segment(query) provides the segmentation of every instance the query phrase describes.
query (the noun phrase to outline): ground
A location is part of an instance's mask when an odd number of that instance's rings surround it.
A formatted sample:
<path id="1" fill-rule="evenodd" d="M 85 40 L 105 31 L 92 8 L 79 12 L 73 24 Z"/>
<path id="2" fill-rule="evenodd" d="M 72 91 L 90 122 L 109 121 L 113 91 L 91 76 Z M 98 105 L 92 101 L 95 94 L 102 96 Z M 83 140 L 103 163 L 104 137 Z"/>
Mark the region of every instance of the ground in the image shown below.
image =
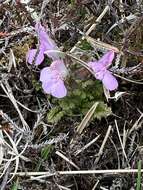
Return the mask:
<path id="1" fill-rule="evenodd" d="M 96 190 L 104 189 L 115 190 L 119 189 L 124 190 L 141 190 L 143 186 L 141 178 L 143 153 L 143 132 L 142 128 L 143 124 L 143 27 L 143 1 L 127 0 L 128 1 L 117 0 L 111 1 L 103 0 L 99 1 L 95 0 L 50 0 L 46 1 L 32 0 L 27 1 L 17 0 L 10 1 L 2 0 L 0 4 L 0 123 L 0 162 L 1 166 L 0 189 L 15 190 L 50 190 L 81 190 Z M 41 70 L 51 64 L 52 60 L 45 55 L 44 61 L 38 67 L 34 64 L 30 65 L 26 59 L 27 52 L 33 48 L 37 48 L 39 40 L 34 28 L 37 21 L 41 23 L 50 37 L 57 44 L 63 60 L 68 70 L 68 75 L 64 82 L 68 92 L 67 96 L 61 99 L 56 98 L 44 92 L 39 79 Z M 85 68 L 86 63 L 92 60 L 99 60 L 107 52 L 112 50 L 116 53 L 112 64 L 109 69 L 115 76 L 119 84 L 117 89 L 109 93 L 109 91 L 103 87 L 102 81 L 96 80 L 94 74 Z M 82 170 L 87 174 L 81 174 Z M 71 171 L 76 171 L 72 175 Z"/>

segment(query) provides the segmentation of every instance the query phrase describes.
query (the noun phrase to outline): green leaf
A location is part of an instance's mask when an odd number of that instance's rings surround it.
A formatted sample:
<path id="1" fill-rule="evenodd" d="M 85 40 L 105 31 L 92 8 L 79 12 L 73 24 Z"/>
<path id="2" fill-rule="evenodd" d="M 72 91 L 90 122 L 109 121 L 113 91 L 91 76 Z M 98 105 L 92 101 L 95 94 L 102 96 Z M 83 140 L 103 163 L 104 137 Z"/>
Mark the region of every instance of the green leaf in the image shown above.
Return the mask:
<path id="1" fill-rule="evenodd" d="M 60 111 L 60 107 L 56 106 L 57 107 L 53 108 L 48 112 L 47 117 L 48 122 L 55 123 L 56 123 L 61 120 L 62 116 L 63 117 L 65 113 L 64 111 Z"/>
<path id="2" fill-rule="evenodd" d="M 89 79 L 89 80 L 86 81 L 81 83 L 82 84 L 82 88 L 85 89 L 89 86 L 94 86 L 95 85 L 95 81 Z"/>
<path id="3" fill-rule="evenodd" d="M 90 44 L 89 41 L 88 43 L 86 39 L 85 39 L 81 41 L 79 45 L 79 49 L 80 48 L 83 50 L 93 50 L 93 48 Z"/>
<path id="4" fill-rule="evenodd" d="M 37 80 L 33 79 L 32 80 L 33 87 L 35 88 L 36 92 L 37 91 L 41 90 L 41 85 Z"/>

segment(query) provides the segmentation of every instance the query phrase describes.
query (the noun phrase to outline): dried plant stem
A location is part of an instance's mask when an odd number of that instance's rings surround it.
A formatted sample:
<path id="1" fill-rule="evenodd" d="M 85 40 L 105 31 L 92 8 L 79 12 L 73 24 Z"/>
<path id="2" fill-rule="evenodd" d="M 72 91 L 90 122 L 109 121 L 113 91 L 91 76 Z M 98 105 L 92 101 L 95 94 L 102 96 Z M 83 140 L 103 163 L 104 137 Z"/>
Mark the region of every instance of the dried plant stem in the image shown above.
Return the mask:
<path id="1" fill-rule="evenodd" d="M 92 190 L 96 190 L 96 188 L 100 181 L 98 180 L 93 187 Z"/>
<path id="2" fill-rule="evenodd" d="M 96 137 L 87 144 L 82 148 L 76 151 L 75 156 L 76 156 L 86 149 L 94 143 L 99 139 L 100 135 L 99 135 Z"/>
<path id="3" fill-rule="evenodd" d="M 70 160 L 64 155 L 58 151 L 56 151 L 55 154 L 56 154 L 66 161 L 67 162 L 69 163 L 74 167 L 79 170 L 80 168 L 74 163 L 72 163 L 74 162 Z"/>
<path id="4" fill-rule="evenodd" d="M 2 88 L 6 94 L 7 96 L 13 104 L 15 108 L 18 113 L 20 118 L 23 125 L 23 127 L 25 131 L 29 131 L 29 127 L 24 118 L 18 106 L 15 98 L 12 92 L 12 90 L 8 82 L 9 81 L 3 81 L 5 82 L 1 83 L 0 84 Z"/>
<path id="5" fill-rule="evenodd" d="M 83 40 L 86 36 L 88 38 L 90 33 L 94 30 L 95 30 L 95 29 L 98 23 L 99 24 L 100 23 L 102 19 L 110 8 L 109 5 L 107 5 L 99 16 L 96 20 L 94 24 L 89 28 L 85 34 L 83 33 L 82 32 L 83 38 L 82 38 Z M 76 44 L 71 50 L 70 53 L 73 53 L 76 48 Z M 115 1 L 113 0 L 112 0 L 111 4 L 112 3 Z M 78 41 L 77 44 L 81 42 L 79 41 Z"/>
<path id="6" fill-rule="evenodd" d="M 5 190 L 7 184 L 9 172 L 10 171 L 9 166 L 8 168 L 4 176 L 3 175 L 3 180 L 0 186 L 0 188 L 1 190 Z"/>
<path id="7" fill-rule="evenodd" d="M 109 126 L 104 139 L 100 148 L 99 152 L 97 156 L 97 158 L 96 158 L 94 163 L 97 164 L 100 158 L 103 153 L 103 149 L 104 149 L 106 143 L 111 131 L 112 127 L 110 124 Z"/>
<path id="8" fill-rule="evenodd" d="M 130 167 L 129 163 L 125 150 L 123 143 L 121 139 L 119 130 L 118 125 L 116 120 L 115 119 L 115 124 L 118 136 L 122 149 L 124 157 L 125 157 L 128 167 Z"/>
<path id="9" fill-rule="evenodd" d="M 18 176 L 22 176 L 20 177 L 25 176 L 23 177 L 28 176 L 26 177 L 31 176 L 50 176 L 59 175 L 57 174 L 62 175 L 83 175 L 98 174 L 104 174 L 108 175 L 123 174 L 127 173 L 130 174 L 134 173 L 138 173 L 138 169 L 114 169 L 110 170 L 87 170 L 65 171 L 58 171 L 54 173 L 46 172 L 17 172 L 16 175 Z M 141 173 L 143 173 L 143 169 L 141 169 Z M 13 175 L 13 173 L 11 173 L 8 175 Z"/>
<path id="10" fill-rule="evenodd" d="M 122 55 L 122 51 L 121 53 L 120 50 L 116 47 L 112 45 L 106 43 L 99 40 L 97 40 L 89 36 L 86 36 L 86 35 L 82 37 L 83 40 L 86 39 L 88 43 L 89 42 L 95 50 L 95 48 L 97 48 L 102 49 L 107 51 L 108 49 L 108 51 L 111 50 L 117 53 L 119 53 L 119 51 Z"/>
<path id="11" fill-rule="evenodd" d="M 143 84 L 143 82 L 141 82 L 129 79 L 114 73 L 115 76 L 124 80 L 128 82 L 134 83 L 137 84 Z"/>
<path id="12" fill-rule="evenodd" d="M 109 5 L 107 5 L 99 16 L 96 20 L 94 24 L 90 27 L 86 33 L 87 37 L 96 27 L 98 23 L 99 24 L 100 23 L 102 19 L 108 11 L 110 9 Z M 112 4 L 114 1 L 115 0 L 112 0 Z"/>
<path id="13" fill-rule="evenodd" d="M 138 129 L 142 126 L 143 122 L 143 118 L 142 120 L 143 116 L 143 112 L 138 119 L 134 124 L 128 133 L 128 136 L 134 131 Z"/>
<path id="14" fill-rule="evenodd" d="M 84 67 L 91 73 L 94 75 L 94 73 L 89 67 L 86 62 L 85 62 L 80 59 L 69 53 L 67 53 L 65 54 L 78 62 Z"/>

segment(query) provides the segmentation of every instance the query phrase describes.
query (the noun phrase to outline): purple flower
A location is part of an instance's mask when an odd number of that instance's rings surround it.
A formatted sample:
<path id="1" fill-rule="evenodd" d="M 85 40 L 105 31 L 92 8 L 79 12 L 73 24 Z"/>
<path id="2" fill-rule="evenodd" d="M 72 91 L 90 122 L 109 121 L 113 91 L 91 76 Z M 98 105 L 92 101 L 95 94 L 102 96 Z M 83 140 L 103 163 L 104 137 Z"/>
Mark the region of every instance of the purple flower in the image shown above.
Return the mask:
<path id="1" fill-rule="evenodd" d="M 116 79 L 112 74 L 109 70 L 108 72 L 108 67 L 111 65 L 115 55 L 113 51 L 110 51 L 108 52 L 104 55 L 103 56 L 100 60 L 91 62 L 88 63 L 89 67 L 93 69 L 92 70 L 96 73 L 95 74 L 96 79 L 101 80 L 106 89 L 110 90 L 111 91 L 117 89 L 118 85 L 118 83 Z"/>
<path id="2" fill-rule="evenodd" d="M 52 95 L 53 96 L 58 98 L 62 98 L 66 96 L 67 94 L 67 90 L 64 84 L 64 79 L 67 75 L 67 70 L 65 66 L 63 61 L 61 60 L 55 60 L 57 61 L 53 61 L 51 65 L 42 69 L 40 75 L 40 81 L 42 82 L 42 86 L 45 92 Z"/>
<path id="3" fill-rule="evenodd" d="M 52 57 L 52 60 L 56 60 L 59 59 L 58 53 L 54 52 L 55 51 L 51 52 L 46 52 L 46 51 L 51 50 L 57 50 L 58 48 L 55 43 L 49 36 L 46 32 L 45 28 L 39 23 L 36 23 L 35 27 L 35 31 L 37 32 L 39 40 L 39 45 L 38 49 L 30 49 L 27 54 L 26 59 L 29 64 L 32 64 L 35 59 L 35 64 L 38 65 L 42 63 L 44 59 L 44 57 L 45 51 L 46 53 L 51 59 Z"/>

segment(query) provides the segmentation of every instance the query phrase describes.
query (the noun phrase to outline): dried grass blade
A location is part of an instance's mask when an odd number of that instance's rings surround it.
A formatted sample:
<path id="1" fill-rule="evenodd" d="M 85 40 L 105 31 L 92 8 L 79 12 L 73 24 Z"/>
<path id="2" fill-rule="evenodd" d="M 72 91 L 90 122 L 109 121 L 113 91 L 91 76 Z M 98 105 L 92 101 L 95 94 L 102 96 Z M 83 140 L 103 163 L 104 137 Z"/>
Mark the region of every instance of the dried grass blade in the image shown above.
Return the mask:
<path id="1" fill-rule="evenodd" d="M 3 140 L 3 135 L 1 130 L 0 133 L 0 166 L 3 160 L 4 152 L 3 143 L 4 145 Z"/>
<path id="2" fill-rule="evenodd" d="M 92 48 L 96 48 L 108 50 L 112 50 L 116 52 L 117 53 L 121 52 L 120 51 L 118 48 L 111 45 L 98 40 L 95 40 L 94 38 L 87 36 L 82 37 L 84 38 L 94 47 Z"/>
<path id="3" fill-rule="evenodd" d="M 98 102 L 94 103 L 94 104 L 89 110 L 85 116 L 80 124 L 77 128 L 77 133 L 81 134 L 84 129 L 87 125 L 94 113 L 99 103 L 100 102 Z"/>

